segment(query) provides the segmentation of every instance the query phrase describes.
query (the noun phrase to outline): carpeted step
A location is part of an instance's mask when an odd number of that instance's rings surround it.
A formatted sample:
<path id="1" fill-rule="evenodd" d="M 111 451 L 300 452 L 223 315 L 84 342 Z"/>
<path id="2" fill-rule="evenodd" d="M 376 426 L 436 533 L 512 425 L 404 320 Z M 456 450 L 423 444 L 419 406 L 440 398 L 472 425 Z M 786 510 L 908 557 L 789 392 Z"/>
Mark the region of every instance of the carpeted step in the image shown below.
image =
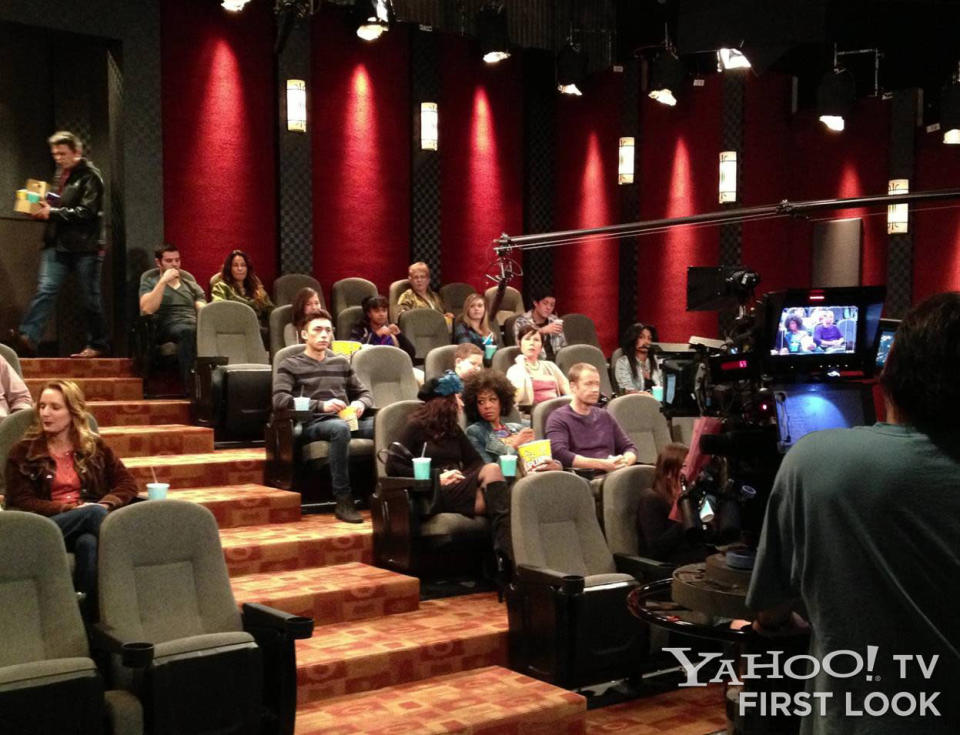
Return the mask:
<path id="1" fill-rule="evenodd" d="M 364 513 L 365 523 L 352 524 L 339 521 L 331 515 L 310 515 L 295 523 L 275 524 L 222 529 L 220 535 L 230 576 L 286 571 L 354 562 L 372 563 L 372 529 L 368 513 Z"/>
<path id="2" fill-rule="evenodd" d="M 125 426 L 159 424 L 189 424 L 191 420 L 189 400 L 159 400 L 111 401 L 87 401 L 87 408 L 94 416 L 100 426 Z"/>
<path id="3" fill-rule="evenodd" d="M 168 498 L 198 503 L 208 508 L 214 515 L 220 528 L 229 528 L 270 524 L 294 523 L 301 519 L 300 494 L 256 484 L 244 484 L 230 486 L 181 489 L 170 489 Z"/>
<path id="4" fill-rule="evenodd" d="M 110 447 L 122 458 L 153 455 L 177 455 L 199 453 L 209 453 L 214 451 L 214 431 L 210 428 L 177 424 L 162 424 L 143 426 L 109 426 L 101 428 L 99 433 Z"/>
<path id="5" fill-rule="evenodd" d="M 440 676 L 429 680 L 392 686 L 372 692 L 347 696 L 312 704 L 297 710 L 296 735 L 340 735 L 398 733 L 467 733 L 475 735 L 579 735 L 584 732 L 586 701 L 582 696 L 498 666 L 487 667 Z M 655 732 L 645 729 L 618 731 L 638 733 Z"/>
<path id="6" fill-rule="evenodd" d="M 245 448 L 184 455 L 154 455 L 125 458 L 124 463 L 141 485 L 152 480 L 154 471 L 159 481 L 169 483 L 172 488 L 182 488 L 252 484 L 262 484 L 265 459 L 265 450 L 261 448 Z"/>
<path id="7" fill-rule="evenodd" d="M 125 358 L 26 358 L 20 360 L 24 378 L 42 378 L 50 376 L 55 376 L 77 378 L 104 378 L 135 377 L 132 360 Z"/>
<path id="8" fill-rule="evenodd" d="M 138 378 L 68 378 L 74 381 L 83 393 L 85 399 L 92 401 L 143 400 L 142 380 Z M 48 380 L 59 376 L 52 376 L 41 378 L 29 378 L 24 381 L 35 401 L 38 398 L 43 386 Z"/>
<path id="9" fill-rule="evenodd" d="M 317 567 L 285 572 L 267 572 L 236 577 L 230 580 L 237 602 L 259 602 L 293 614 L 313 618 L 318 626 L 409 612 L 419 607 L 419 579 L 357 562 L 332 566 Z"/>
<path id="10" fill-rule="evenodd" d="M 719 731 L 726 732 L 727 725 L 723 689 L 721 685 L 682 688 L 653 696 L 636 699 L 620 704 L 593 709 L 585 715 L 586 733 L 666 733 L 681 735 L 700 735 Z"/>
<path id="11" fill-rule="evenodd" d="M 297 642 L 298 700 L 299 704 L 361 692 L 485 666 L 507 665 L 507 606 L 498 602 L 495 593 L 447 598 L 422 602 L 418 611 L 357 622 L 336 623 L 317 629 L 313 638 Z"/>

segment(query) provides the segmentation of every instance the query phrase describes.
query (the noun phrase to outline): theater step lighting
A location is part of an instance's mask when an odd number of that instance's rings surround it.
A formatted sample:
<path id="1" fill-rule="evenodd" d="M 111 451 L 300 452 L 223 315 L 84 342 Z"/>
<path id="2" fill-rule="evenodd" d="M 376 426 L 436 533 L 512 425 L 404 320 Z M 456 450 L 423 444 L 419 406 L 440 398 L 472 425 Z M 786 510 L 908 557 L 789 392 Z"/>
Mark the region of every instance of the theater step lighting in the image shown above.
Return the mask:
<path id="1" fill-rule="evenodd" d="M 855 103 L 856 95 L 854 75 L 847 69 L 836 68 L 826 73 L 822 79 L 817 94 L 817 104 L 819 119 L 829 130 L 836 132 L 844 131 L 846 117 Z"/>
<path id="2" fill-rule="evenodd" d="M 221 4 L 224 9 L 233 12 L 241 12 L 249 1 L 250 0 L 222 0 Z"/>
<path id="3" fill-rule="evenodd" d="M 678 103 L 676 98 L 683 82 L 685 71 L 682 63 L 671 51 L 662 51 L 651 61 L 649 69 L 649 88 L 648 97 L 668 106 L 674 106 Z"/>
<path id="4" fill-rule="evenodd" d="M 618 179 L 618 184 L 622 185 L 634 183 L 635 157 L 635 137 L 620 137 L 619 142 Z"/>
<path id="5" fill-rule="evenodd" d="M 557 88 L 561 93 L 580 96 L 582 92 L 578 85 L 582 84 L 586 76 L 586 57 L 579 46 L 570 41 L 560 50 L 557 56 L 556 66 Z"/>
<path id="6" fill-rule="evenodd" d="M 307 132 L 306 85 L 304 80 L 294 79 L 287 79 L 286 83 L 287 105 L 287 130 L 294 132 Z"/>
<path id="7" fill-rule="evenodd" d="M 366 41 L 374 41 L 387 31 L 395 19 L 395 15 L 392 0 L 355 0 L 354 9 L 358 21 L 357 36 Z"/>
<path id="8" fill-rule="evenodd" d="M 422 102 L 420 105 L 420 146 L 421 150 L 438 150 L 438 107 L 436 102 Z"/>
<path id="9" fill-rule="evenodd" d="M 737 151 L 722 151 L 719 155 L 719 203 L 727 203 L 736 202 L 737 198 Z"/>
<path id="10" fill-rule="evenodd" d="M 477 27 L 484 63 L 495 64 L 510 58 L 509 40 L 506 10 L 503 2 L 487 2 L 479 10 L 477 16 Z"/>
<path id="11" fill-rule="evenodd" d="M 940 105 L 941 113 L 940 126 L 943 131 L 943 143 L 953 145 L 960 145 L 960 69 L 957 76 L 950 82 L 943 86 L 941 90 Z"/>
<path id="12" fill-rule="evenodd" d="M 751 68 L 751 64 L 747 57 L 738 49 L 732 48 L 722 48 L 717 51 L 717 67 L 718 71 L 732 70 L 737 69 L 747 69 Z"/>
<path id="13" fill-rule="evenodd" d="M 888 204 L 887 223 L 887 230 L 888 234 L 904 234 L 908 232 L 909 206 L 907 203 Z M 893 179 L 888 181 L 888 194 L 892 195 L 909 193 L 909 179 Z"/>

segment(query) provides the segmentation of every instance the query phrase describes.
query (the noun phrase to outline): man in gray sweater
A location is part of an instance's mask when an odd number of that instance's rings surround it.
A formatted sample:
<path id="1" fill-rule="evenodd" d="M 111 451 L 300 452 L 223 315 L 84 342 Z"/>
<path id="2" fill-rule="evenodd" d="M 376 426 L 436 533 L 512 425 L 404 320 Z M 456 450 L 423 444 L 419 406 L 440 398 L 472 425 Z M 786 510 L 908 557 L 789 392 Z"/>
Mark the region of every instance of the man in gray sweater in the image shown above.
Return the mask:
<path id="1" fill-rule="evenodd" d="M 304 426 L 302 436 L 305 442 L 322 440 L 330 443 L 328 458 L 331 473 L 333 493 L 336 499 L 335 516 L 344 522 L 362 523 L 362 517 L 354 506 L 349 477 L 349 443 L 351 438 L 373 438 L 373 418 L 363 418 L 364 412 L 374 404 L 371 393 L 355 374 L 347 358 L 335 354 L 328 349 L 333 339 L 333 329 L 330 313 L 321 310 L 309 314 L 304 323 L 298 326 L 306 345 L 303 352 L 286 358 L 278 366 L 273 388 L 273 409 L 278 410 L 294 408 L 294 396 L 307 396 L 312 417 Z M 355 412 L 358 429 L 350 431 L 351 411 Z"/>

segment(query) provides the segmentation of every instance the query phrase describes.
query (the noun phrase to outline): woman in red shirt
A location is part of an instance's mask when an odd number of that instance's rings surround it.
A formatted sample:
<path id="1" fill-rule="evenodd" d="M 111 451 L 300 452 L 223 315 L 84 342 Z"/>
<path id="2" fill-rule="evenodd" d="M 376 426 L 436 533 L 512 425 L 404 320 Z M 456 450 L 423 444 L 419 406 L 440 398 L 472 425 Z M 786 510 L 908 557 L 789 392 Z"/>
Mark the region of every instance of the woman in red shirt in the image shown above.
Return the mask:
<path id="1" fill-rule="evenodd" d="M 100 524 L 107 513 L 128 503 L 136 497 L 138 489 L 134 478 L 103 440 L 90 429 L 84 398 L 78 386 L 70 380 L 54 380 L 45 384 L 37 404 L 35 422 L 9 453 L 6 468 L 7 508 L 39 513 L 52 519 L 61 529 L 68 550 L 76 555 L 76 588 L 87 595 L 86 610 L 94 610 L 97 567 L 97 543 Z"/>

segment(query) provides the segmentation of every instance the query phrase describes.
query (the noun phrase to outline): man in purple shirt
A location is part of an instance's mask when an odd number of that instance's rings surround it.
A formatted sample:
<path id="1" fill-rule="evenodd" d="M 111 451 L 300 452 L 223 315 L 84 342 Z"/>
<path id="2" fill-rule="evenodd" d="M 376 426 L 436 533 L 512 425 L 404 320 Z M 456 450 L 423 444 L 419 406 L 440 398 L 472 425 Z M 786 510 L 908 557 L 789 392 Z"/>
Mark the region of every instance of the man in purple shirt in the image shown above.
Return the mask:
<path id="1" fill-rule="evenodd" d="M 838 327 L 834 324 L 834 314 L 832 310 L 827 309 L 822 312 L 821 323 L 816 326 L 814 330 L 813 340 L 816 345 L 825 351 L 843 349 L 845 346 L 845 341 L 842 333 Z"/>
<path id="2" fill-rule="evenodd" d="M 600 470 L 608 473 L 637 462 L 637 449 L 631 440 L 607 411 L 596 407 L 600 394 L 600 376 L 595 367 L 586 363 L 578 363 L 571 367 L 568 375 L 572 397 L 570 404 L 552 412 L 547 421 L 546 434 L 551 443 L 552 456 L 565 467 Z"/>

